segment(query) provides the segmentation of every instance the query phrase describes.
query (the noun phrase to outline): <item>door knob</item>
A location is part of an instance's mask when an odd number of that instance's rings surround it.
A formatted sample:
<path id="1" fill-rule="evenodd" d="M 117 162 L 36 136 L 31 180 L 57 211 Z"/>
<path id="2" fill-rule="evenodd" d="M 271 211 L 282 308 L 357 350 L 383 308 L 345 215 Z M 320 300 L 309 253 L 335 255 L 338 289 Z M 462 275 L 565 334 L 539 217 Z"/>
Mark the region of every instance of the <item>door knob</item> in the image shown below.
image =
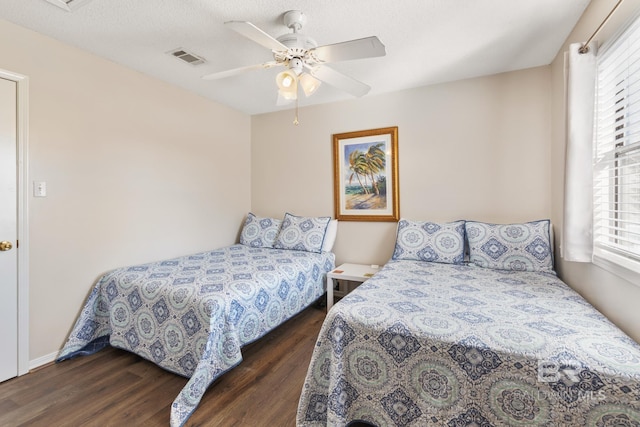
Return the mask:
<path id="1" fill-rule="evenodd" d="M 0 251 L 8 251 L 12 249 L 12 245 L 11 242 L 7 241 L 1 241 L 0 244 Z"/>

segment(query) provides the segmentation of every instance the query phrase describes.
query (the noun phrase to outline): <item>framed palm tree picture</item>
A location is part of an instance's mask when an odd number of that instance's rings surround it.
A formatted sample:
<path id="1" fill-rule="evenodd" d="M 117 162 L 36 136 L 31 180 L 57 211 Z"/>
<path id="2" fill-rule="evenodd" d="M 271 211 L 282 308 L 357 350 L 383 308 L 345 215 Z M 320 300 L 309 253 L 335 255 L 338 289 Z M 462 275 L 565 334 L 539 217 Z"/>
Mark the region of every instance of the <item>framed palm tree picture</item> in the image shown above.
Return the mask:
<path id="1" fill-rule="evenodd" d="M 333 135 L 334 175 L 334 192 L 335 218 L 344 221 L 399 221 L 398 148 L 398 127 L 393 127 L 336 134 Z"/>

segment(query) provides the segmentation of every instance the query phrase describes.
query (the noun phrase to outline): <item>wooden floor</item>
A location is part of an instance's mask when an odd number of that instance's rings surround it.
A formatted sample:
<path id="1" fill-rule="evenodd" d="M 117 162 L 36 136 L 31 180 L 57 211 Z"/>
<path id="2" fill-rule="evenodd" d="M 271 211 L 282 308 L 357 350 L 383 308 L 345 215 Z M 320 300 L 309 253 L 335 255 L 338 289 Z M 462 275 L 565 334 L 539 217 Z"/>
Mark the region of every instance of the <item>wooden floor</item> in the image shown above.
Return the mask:
<path id="1" fill-rule="evenodd" d="M 25 375 L 0 384 L 0 426 L 169 426 L 170 405 L 188 380 L 168 372 L 133 354 L 109 347 L 93 355 L 78 358 L 47 366 Z M 324 308 L 312 306 L 261 339 L 243 349 L 244 362 L 224 375 L 208 389 L 199 405 L 185 426 L 294 426 L 298 401 L 315 342 L 325 315 Z"/>

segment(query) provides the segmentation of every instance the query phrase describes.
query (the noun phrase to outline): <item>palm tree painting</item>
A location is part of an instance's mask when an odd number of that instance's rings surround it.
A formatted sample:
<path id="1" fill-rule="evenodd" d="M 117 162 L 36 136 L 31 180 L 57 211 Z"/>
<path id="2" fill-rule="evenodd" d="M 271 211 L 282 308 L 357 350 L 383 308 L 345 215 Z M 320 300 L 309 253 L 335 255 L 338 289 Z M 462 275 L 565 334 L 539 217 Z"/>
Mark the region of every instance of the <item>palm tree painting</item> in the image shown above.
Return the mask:
<path id="1" fill-rule="evenodd" d="M 354 144 L 345 146 L 345 155 L 346 161 L 345 168 L 347 181 L 345 185 L 345 204 L 347 209 L 386 209 L 387 205 L 385 184 L 386 179 L 385 172 L 386 161 L 385 142 L 373 142 L 375 143 Z"/>
<path id="2" fill-rule="evenodd" d="M 336 218 L 345 220 L 382 221 L 397 221 L 399 217 L 397 194 L 397 127 L 362 131 L 334 135 L 335 198 L 336 208 Z"/>

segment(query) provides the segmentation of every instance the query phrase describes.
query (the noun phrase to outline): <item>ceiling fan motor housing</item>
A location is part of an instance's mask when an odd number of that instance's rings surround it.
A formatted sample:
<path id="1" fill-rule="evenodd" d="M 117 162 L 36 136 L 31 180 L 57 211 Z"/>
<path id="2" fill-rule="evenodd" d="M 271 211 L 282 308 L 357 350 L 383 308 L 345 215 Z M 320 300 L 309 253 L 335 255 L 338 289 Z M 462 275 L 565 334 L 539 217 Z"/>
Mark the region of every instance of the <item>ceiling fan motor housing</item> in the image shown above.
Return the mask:
<path id="1" fill-rule="evenodd" d="M 317 47 L 316 41 L 312 38 L 304 34 L 295 32 L 293 33 L 288 33 L 278 37 L 277 40 L 288 48 L 286 52 L 274 52 L 274 58 L 278 61 L 286 62 L 290 69 L 294 70 L 299 75 L 306 61 L 307 65 L 311 65 L 313 61 L 308 57 L 307 53 L 308 51 Z"/>
<path id="2" fill-rule="evenodd" d="M 304 34 L 298 33 L 288 33 L 278 37 L 277 38 L 278 41 L 289 48 L 299 48 L 307 50 L 318 47 L 316 41 L 312 38 Z"/>

